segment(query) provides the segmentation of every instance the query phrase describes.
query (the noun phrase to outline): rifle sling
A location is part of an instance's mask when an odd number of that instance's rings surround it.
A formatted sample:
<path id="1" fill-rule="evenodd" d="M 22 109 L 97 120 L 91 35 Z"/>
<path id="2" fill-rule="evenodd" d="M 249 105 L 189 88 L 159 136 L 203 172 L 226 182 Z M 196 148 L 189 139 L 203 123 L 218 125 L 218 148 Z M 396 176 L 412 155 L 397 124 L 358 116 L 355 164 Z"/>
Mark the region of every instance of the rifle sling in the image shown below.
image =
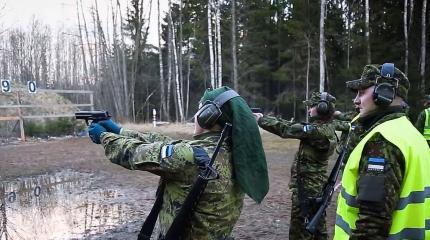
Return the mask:
<path id="1" fill-rule="evenodd" d="M 179 212 L 174 219 L 172 223 L 165 236 L 164 240 L 179 240 L 184 238 L 185 230 L 186 226 L 190 224 L 191 217 L 192 213 L 195 209 L 195 207 L 198 203 L 201 195 L 204 191 L 207 185 L 209 179 L 203 178 L 199 175 L 187 196 Z M 211 168 L 225 139 L 229 136 L 231 131 L 232 125 L 226 122 L 222 131 L 216 147 L 209 164 L 207 168 Z M 209 169 L 204 172 L 208 173 Z"/>
<path id="2" fill-rule="evenodd" d="M 161 181 L 157 189 L 156 194 L 156 199 L 154 204 L 142 227 L 138 236 L 138 240 L 150 240 L 152 234 L 154 229 L 157 218 L 162 206 L 165 186 L 165 182 L 162 178 Z"/>

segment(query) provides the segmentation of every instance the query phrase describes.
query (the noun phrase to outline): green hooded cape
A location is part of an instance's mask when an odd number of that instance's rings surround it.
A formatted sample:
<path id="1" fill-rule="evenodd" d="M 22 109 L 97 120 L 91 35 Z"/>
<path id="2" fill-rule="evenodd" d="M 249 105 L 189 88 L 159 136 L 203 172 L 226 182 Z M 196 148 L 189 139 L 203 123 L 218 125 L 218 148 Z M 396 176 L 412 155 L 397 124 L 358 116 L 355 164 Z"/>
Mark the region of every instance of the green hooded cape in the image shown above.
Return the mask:
<path id="1" fill-rule="evenodd" d="M 254 200 L 259 203 L 263 200 L 269 189 L 269 184 L 266 160 L 258 125 L 249 107 L 243 98 L 239 97 L 235 97 L 224 104 L 221 108 L 222 114 L 217 122 L 222 126 L 227 122 L 232 123 L 232 155 L 235 178 L 242 190 L 250 197 Z M 226 91 L 231 89 L 227 87 L 221 87 L 213 90 L 207 89 L 199 102 L 213 101 L 217 96 Z"/>

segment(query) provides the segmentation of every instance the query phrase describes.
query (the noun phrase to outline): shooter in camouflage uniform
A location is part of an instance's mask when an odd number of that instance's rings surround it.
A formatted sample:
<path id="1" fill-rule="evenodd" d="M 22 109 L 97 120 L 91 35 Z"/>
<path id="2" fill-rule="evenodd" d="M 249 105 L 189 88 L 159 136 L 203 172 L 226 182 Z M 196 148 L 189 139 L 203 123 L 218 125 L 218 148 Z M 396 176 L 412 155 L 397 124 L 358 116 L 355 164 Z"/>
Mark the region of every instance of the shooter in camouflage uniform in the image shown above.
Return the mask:
<path id="1" fill-rule="evenodd" d="M 231 232 L 241 212 L 245 193 L 257 202 L 260 203 L 268 191 L 268 181 L 266 161 L 257 124 L 246 102 L 240 96 L 231 99 L 221 107 L 222 114 L 214 126 L 209 129 L 202 129 L 196 119 L 195 123 L 194 140 L 173 140 L 169 137 L 154 132 L 142 133 L 122 128 L 111 120 L 91 124 L 89 130 L 90 137 L 94 142 L 103 144 L 107 158 L 112 162 L 128 169 L 146 171 L 159 175 L 166 184 L 163 196 L 163 204 L 158 218 L 160 229 L 158 236 L 159 240 L 164 237 L 190 190 L 201 166 L 201 155 L 207 155 L 206 161 L 213 154 L 220 136 L 220 131 L 226 122 L 230 122 L 233 126 L 231 135 L 224 143 L 214 163 L 214 168 L 218 171 L 220 178 L 209 182 L 196 208 L 191 217 L 191 222 L 185 232 L 185 239 L 206 239 L 211 240 L 232 239 Z M 230 89 L 226 87 L 206 91 L 201 100 L 201 105 L 209 103 L 222 93 Z"/>
<path id="2" fill-rule="evenodd" d="M 338 198 L 336 222 L 334 239 L 430 239 L 430 203 L 429 199 L 430 179 L 428 172 L 430 165 L 430 155 L 427 144 L 421 134 L 415 129 L 406 116 L 405 112 L 407 108 L 406 99 L 410 84 L 406 76 L 392 64 L 366 65 L 360 79 L 346 82 L 347 87 L 357 93 L 354 103 L 360 112 L 354 133 L 359 140 L 350 154 L 343 172 L 341 193 Z"/>
<path id="3" fill-rule="evenodd" d="M 292 206 L 290 226 L 289 239 L 295 240 L 310 239 L 327 239 L 327 233 L 325 219 L 321 219 L 316 232 L 313 236 L 305 230 L 306 223 L 314 215 L 317 210 L 318 205 L 313 201 L 322 191 L 323 186 L 327 179 L 326 173 L 328 164 L 328 158 L 333 154 L 337 141 L 334 126 L 331 122 L 335 107 L 334 104 L 336 99 L 331 95 L 327 98 L 329 109 L 324 115 L 317 112 L 317 107 L 321 100 L 321 94 L 318 92 L 314 92 L 309 100 L 304 103 L 310 107 L 308 112 L 310 117 L 310 123 L 291 122 L 281 119 L 256 113 L 254 114 L 260 127 L 283 138 L 291 138 L 300 140 L 300 145 L 291 169 L 290 189 L 292 190 Z"/>
<path id="4" fill-rule="evenodd" d="M 426 95 L 423 100 L 424 102 L 424 110 L 420 112 L 415 123 L 415 127 L 419 130 L 418 131 L 422 133 L 427 142 L 430 147 L 430 95 Z"/>

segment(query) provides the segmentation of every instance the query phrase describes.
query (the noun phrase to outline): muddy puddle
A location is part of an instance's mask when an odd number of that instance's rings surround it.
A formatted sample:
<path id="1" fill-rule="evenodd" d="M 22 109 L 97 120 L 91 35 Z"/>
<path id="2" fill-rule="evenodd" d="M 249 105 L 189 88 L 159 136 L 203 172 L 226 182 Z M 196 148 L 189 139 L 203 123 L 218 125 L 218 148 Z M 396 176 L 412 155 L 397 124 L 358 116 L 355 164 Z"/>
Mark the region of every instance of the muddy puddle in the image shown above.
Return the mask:
<path id="1" fill-rule="evenodd" d="M 145 191 L 117 186 L 110 186 L 106 188 L 103 177 L 92 173 L 84 173 L 66 170 L 56 173 L 0 181 L 0 240 L 23 239 L 135 239 L 139 228 L 150 209 L 154 200 L 155 188 L 146 188 Z"/>

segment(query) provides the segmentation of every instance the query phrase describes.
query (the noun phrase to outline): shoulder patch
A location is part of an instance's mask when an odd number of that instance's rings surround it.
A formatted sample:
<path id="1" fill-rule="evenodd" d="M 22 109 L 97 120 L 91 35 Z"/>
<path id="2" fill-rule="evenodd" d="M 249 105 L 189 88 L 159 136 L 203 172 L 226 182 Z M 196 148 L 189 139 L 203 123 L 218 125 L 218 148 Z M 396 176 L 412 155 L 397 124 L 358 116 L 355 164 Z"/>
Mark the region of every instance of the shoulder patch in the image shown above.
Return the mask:
<path id="1" fill-rule="evenodd" d="M 315 128 L 316 127 L 310 124 L 305 124 L 303 127 L 303 132 L 307 133 L 311 133 Z"/>
<path id="2" fill-rule="evenodd" d="M 164 145 L 161 149 L 161 159 L 168 158 L 172 156 L 174 151 L 174 145 L 172 144 L 167 144 L 169 145 Z"/>
<path id="3" fill-rule="evenodd" d="M 385 163 L 385 159 L 380 157 L 368 157 L 368 162 L 367 171 L 371 171 L 382 172 L 384 171 Z"/>

